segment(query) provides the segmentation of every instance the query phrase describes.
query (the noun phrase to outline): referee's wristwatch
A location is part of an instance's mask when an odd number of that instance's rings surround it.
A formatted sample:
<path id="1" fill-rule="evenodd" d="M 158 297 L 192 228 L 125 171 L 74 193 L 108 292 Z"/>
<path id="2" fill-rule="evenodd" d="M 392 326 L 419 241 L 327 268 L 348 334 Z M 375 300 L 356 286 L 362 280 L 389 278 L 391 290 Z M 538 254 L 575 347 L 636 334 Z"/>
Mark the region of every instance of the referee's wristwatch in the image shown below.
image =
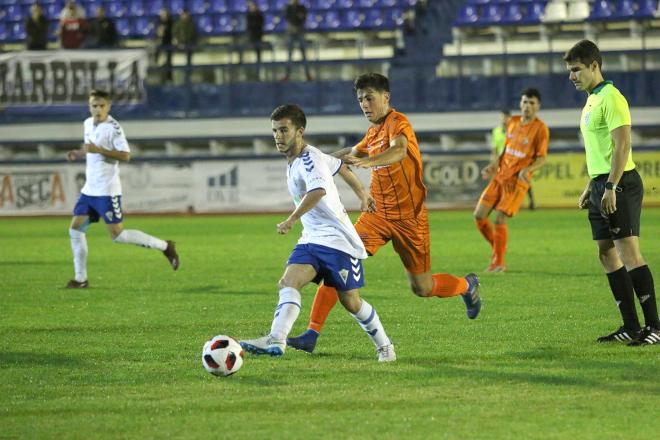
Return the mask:
<path id="1" fill-rule="evenodd" d="M 620 187 L 615 184 L 615 183 L 607 181 L 605 185 L 605 189 L 608 190 L 619 192 L 621 191 Z"/>

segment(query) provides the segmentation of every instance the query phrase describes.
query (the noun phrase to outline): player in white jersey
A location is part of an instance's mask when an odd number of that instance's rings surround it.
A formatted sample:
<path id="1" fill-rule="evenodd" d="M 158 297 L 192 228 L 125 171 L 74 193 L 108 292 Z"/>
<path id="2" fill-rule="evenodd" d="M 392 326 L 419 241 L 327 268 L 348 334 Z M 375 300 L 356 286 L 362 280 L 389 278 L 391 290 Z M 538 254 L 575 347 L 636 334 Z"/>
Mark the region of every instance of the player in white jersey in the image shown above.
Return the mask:
<path id="1" fill-rule="evenodd" d="M 278 151 L 286 156 L 288 162 L 287 175 L 288 189 L 294 200 L 295 208 L 288 218 L 276 226 L 279 234 L 287 234 L 299 219 L 303 225 L 303 233 L 287 262 L 287 266 L 279 282 L 279 300 L 268 336 L 239 342 L 244 349 L 255 354 L 268 354 L 272 356 L 283 356 L 287 337 L 300 312 L 301 300 L 300 290 L 311 281 L 324 283 L 337 289 L 340 302 L 351 314 L 372 340 L 376 347 L 379 362 L 388 362 L 396 359 L 393 345 L 387 336 L 374 308 L 360 297 L 359 290 L 364 284 L 361 260 L 367 257 L 367 253 L 340 200 L 338 192 L 333 180 L 333 175 L 339 173 L 361 198 L 363 210 L 374 210 L 374 203 L 358 179 L 341 160 L 325 154 L 316 148 L 305 144 L 303 136 L 306 125 L 305 113 L 296 105 L 284 105 L 275 109 L 271 115 L 272 131 Z"/>
<path id="2" fill-rule="evenodd" d="M 74 259 L 75 278 L 69 281 L 67 288 L 87 288 L 89 284 L 87 276 L 87 253 L 86 231 L 90 223 L 97 222 L 102 217 L 115 243 L 129 243 L 148 248 L 161 250 L 168 260 L 174 270 L 178 269 L 179 261 L 174 242 L 162 240 L 137 230 L 128 230 L 123 227 L 123 215 L 121 207 L 121 185 L 119 177 L 119 161 L 126 162 L 130 159 L 130 148 L 119 123 L 110 115 L 111 101 L 109 93 L 99 90 L 92 90 L 89 95 L 89 109 L 91 117 L 84 121 L 84 148 L 68 151 L 67 160 L 72 161 L 84 157 L 86 161 L 86 181 L 73 211 L 73 218 L 69 230 Z"/>

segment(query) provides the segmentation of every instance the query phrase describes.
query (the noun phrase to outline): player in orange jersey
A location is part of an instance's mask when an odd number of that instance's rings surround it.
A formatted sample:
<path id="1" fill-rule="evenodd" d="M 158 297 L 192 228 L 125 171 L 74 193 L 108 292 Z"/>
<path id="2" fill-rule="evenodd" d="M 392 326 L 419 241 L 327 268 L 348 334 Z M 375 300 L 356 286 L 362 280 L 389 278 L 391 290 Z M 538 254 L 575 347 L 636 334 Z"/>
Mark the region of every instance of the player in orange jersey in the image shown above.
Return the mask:
<path id="1" fill-rule="evenodd" d="M 370 192 L 376 203 L 376 212 L 363 212 L 356 223 L 355 227 L 369 255 L 375 255 L 380 248 L 391 241 L 406 270 L 412 292 L 419 297 L 451 297 L 461 295 L 467 307 L 467 317 L 475 320 L 482 306 L 478 290 L 479 283 L 476 274 L 459 277 L 448 274 L 432 274 L 430 270 L 430 238 L 427 211 L 425 204 L 426 192 L 422 175 L 422 160 L 416 137 L 408 118 L 403 114 L 390 107 L 389 81 L 385 76 L 375 73 L 360 75 L 353 83 L 361 110 L 371 124 L 364 138 L 357 145 L 338 151 L 334 155 L 355 166 L 372 169 Z M 321 285 L 317 291 L 312 308 L 308 330 L 300 336 L 287 339 L 288 346 L 309 352 L 313 351 L 320 331 L 337 300 L 336 289 Z"/>
<path id="2" fill-rule="evenodd" d="M 492 256 L 490 264 L 486 270 L 490 272 L 502 272 L 506 270 L 505 259 L 508 234 L 507 220 L 517 213 L 529 189 L 532 173 L 544 165 L 546 160 L 549 138 L 549 130 L 545 123 L 536 117 L 541 105 L 540 92 L 532 87 L 522 91 L 520 105 L 521 115 L 510 117 L 507 123 L 505 147 L 504 152 L 481 171 L 484 179 L 492 178 L 479 200 L 474 212 L 477 228 L 492 247 Z M 493 210 L 496 210 L 495 229 L 489 222 L 488 217 Z"/>

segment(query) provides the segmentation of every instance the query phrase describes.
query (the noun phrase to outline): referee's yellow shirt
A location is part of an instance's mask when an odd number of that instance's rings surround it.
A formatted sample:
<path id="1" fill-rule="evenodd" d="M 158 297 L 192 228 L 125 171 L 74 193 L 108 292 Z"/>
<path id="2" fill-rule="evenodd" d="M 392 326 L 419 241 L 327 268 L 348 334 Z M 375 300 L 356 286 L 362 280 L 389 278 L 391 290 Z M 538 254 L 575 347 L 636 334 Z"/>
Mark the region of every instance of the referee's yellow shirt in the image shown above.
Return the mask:
<path id="1" fill-rule="evenodd" d="M 631 125 L 631 117 L 627 101 L 611 81 L 604 81 L 592 90 L 582 111 L 580 126 L 585 145 L 587 169 L 590 177 L 594 178 L 600 175 L 609 174 L 611 167 L 611 162 L 614 144 L 611 134 L 612 130 L 625 125 Z M 636 168 L 630 151 L 624 171 Z"/>

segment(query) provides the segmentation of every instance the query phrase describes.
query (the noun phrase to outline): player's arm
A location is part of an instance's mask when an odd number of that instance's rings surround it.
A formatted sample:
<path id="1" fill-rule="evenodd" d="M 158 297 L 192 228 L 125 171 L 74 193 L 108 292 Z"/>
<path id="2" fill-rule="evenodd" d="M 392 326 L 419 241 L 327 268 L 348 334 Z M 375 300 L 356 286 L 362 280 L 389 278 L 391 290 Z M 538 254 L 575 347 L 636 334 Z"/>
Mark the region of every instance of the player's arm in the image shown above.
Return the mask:
<path id="1" fill-rule="evenodd" d="M 631 125 L 624 125 L 614 129 L 610 132 L 614 144 L 613 149 L 611 163 L 611 169 L 607 181 L 617 185 L 624 171 L 631 149 Z M 605 214 L 613 214 L 616 210 L 616 191 L 606 189 L 601 202 L 601 208 Z"/>
<path id="2" fill-rule="evenodd" d="M 73 149 L 67 152 L 66 157 L 67 161 L 71 162 L 85 157 L 86 153 L 85 149 L 83 148 L 79 148 L 81 149 Z"/>
<path id="3" fill-rule="evenodd" d="M 375 201 L 364 187 L 361 182 L 355 174 L 346 164 L 342 164 L 339 170 L 339 173 L 345 182 L 350 186 L 361 202 L 361 212 L 376 212 L 376 205 Z"/>
<path id="4" fill-rule="evenodd" d="M 578 202 L 578 208 L 580 209 L 584 209 L 588 207 L 589 205 L 589 197 L 590 195 L 593 182 L 592 180 L 589 180 L 587 184 L 587 185 L 582 193 L 579 197 Z"/>
<path id="5" fill-rule="evenodd" d="M 547 156 L 538 156 L 530 165 L 522 169 L 518 174 L 518 179 L 523 181 L 530 184 L 530 177 L 533 172 L 539 169 L 546 164 L 547 160 Z"/>
<path id="6" fill-rule="evenodd" d="M 491 162 L 487 165 L 481 170 L 481 174 L 483 179 L 488 179 L 494 175 L 495 175 L 498 169 L 501 158 L 505 153 L 506 149 L 498 156 L 495 152 L 491 158 Z"/>
<path id="7" fill-rule="evenodd" d="M 97 153 L 102 155 L 105 157 L 117 160 L 124 162 L 128 162 L 130 159 L 130 153 L 125 151 L 110 150 L 96 146 L 96 145 L 91 142 L 84 145 L 84 150 L 88 153 Z"/>
<path id="8" fill-rule="evenodd" d="M 404 159 L 407 153 L 408 145 L 408 138 L 404 135 L 400 135 L 390 141 L 390 146 L 383 152 L 372 156 L 364 157 L 357 157 L 347 156 L 345 159 L 347 163 L 363 168 L 368 168 L 388 165 L 400 162 Z"/>
<path id="9" fill-rule="evenodd" d="M 326 192 L 324 188 L 317 188 L 306 193 L 301 202 L 285 221 L 282 222 L 277 225 L 277 231 L 281 234 L 285 234 L 290 231 L 294 224 L 307 212 L 316 206 L 323 197 L 325 196 Z"/>

